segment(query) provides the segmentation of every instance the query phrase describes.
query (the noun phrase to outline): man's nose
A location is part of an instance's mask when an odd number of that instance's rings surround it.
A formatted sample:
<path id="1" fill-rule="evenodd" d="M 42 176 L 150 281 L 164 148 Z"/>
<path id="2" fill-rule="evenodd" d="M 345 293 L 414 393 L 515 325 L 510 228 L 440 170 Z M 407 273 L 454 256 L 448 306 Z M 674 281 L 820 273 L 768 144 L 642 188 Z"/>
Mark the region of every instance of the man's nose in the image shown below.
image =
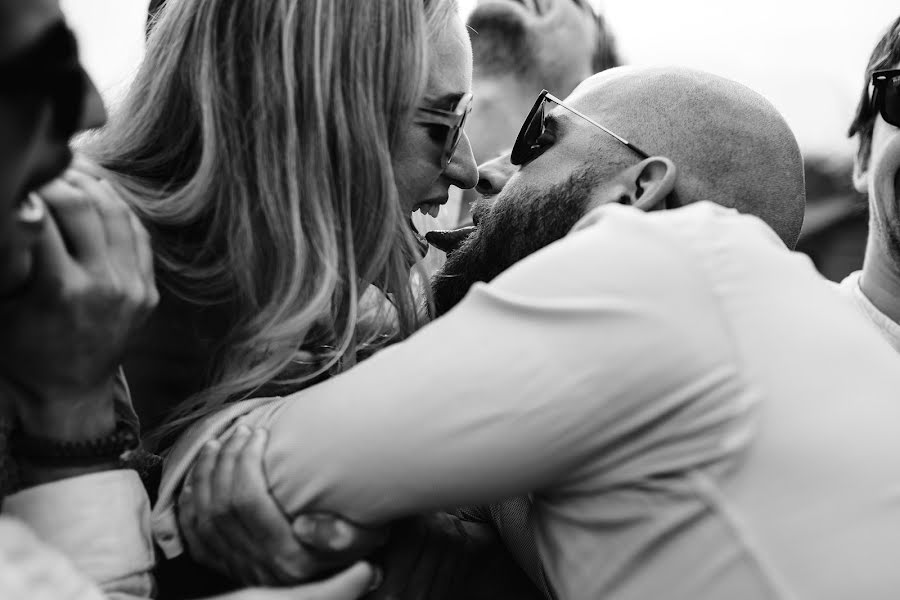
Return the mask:
<path id="1" fill-rule="evenodd" d="M 472 188 L 476 185 L 478 178 L 478 171 L 468 138 L 463 131 L 460 140 L 451 160 L 444 171 L 444 176 L 449 179 L 452 184 L 463 190 Z"/>
<path id="2" fill-rule="evenodd" d="M 491 196 L 499 194 L 512 176 L 519 168 L 510 162 L 510 151 L 506 151 L 502 155 L 479 166 L 478 171 L 479 176 L 476 191 L 485 196 Z"/>

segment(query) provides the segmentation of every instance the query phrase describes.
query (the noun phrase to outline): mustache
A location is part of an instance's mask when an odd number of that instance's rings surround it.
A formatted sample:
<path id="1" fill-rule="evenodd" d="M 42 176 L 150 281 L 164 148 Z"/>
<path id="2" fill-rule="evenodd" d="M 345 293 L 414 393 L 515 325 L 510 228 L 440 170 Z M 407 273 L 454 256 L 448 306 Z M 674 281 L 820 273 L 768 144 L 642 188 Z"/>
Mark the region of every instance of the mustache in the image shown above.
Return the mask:
<path id="1" fill-rule="evenodd" d="M 448 256 L 445 265 L 432 277 L 431 288 L 437 317 L 442 315 L 458 303 L 476 282 L 491 282 L 495 277 L 520 260 L 565 236 L 586 211 L 590 195 L 597 182 L 597 176 L 585 169 L 572 174 L 566 181 L 546 189 L 504 190 L 494 201 L 487 199 L 478 201 L 473 208 L 473 214 L 479 214 L 478 224 Z"/>

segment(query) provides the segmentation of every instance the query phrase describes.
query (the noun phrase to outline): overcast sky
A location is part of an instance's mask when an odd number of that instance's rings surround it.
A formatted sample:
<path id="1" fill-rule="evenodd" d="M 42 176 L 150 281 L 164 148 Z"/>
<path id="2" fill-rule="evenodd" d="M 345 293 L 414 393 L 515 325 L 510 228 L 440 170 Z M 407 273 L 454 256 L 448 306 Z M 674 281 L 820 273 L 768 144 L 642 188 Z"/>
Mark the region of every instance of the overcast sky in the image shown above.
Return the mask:
<path id="1" fill-rule="evenodd" d="M 900 12 L 898 0 L 753 0 L 603 0 L 598 2 L 616 35 L 624 58 L 634 64 L 676 64 L 704 69 L 739 80 L 767 96 L 781 110 L 797 134 L 802 147 L 809 153 L 848 156 L 852 147 L 843 136 L 855 106 L 868 54 L 884 29 Z M 149 0 L 62 0 L 63 9 L 79 37 L 83 59 L 102 91 L 112 99 L 140 61 L 145 11 Z M 467 10 L 474 0 L 461 0 Z"/>

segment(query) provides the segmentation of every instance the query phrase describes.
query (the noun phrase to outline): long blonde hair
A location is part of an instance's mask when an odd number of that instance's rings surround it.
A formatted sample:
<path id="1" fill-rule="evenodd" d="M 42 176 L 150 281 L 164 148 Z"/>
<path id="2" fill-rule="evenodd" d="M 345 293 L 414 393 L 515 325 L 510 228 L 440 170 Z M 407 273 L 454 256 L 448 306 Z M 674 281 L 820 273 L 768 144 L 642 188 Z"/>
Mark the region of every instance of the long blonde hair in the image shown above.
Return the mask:
<path id="1" fill-rule="evenodd" d="M 446 24 L 457 9 L 452 0 L 170 0 L 153 27 L 143 63 L 130 90 L 105 128 L 84 149 L 122 188 L 154 237 L 158 276 L 164 289 L 193 305 L 225 307 L 228 315 L 207 388 L 182 402 L 169 424 L 178 428 L 213 411 L 229 400 L 250 396 L 271 382 L 298 388 L 323 375 L 348 368 L 361 348 L 379 344 L 385 332 L 361 332 L 357 326 L 361 282 L 374 282 L 388 292 L 397 336 L 405 337 L 420 324 L 409 283 L 409 257 L 415 246 L 399 201 L 391 159 L 397 136 L 424 95 L 428 72 L 427 36 Z"/>

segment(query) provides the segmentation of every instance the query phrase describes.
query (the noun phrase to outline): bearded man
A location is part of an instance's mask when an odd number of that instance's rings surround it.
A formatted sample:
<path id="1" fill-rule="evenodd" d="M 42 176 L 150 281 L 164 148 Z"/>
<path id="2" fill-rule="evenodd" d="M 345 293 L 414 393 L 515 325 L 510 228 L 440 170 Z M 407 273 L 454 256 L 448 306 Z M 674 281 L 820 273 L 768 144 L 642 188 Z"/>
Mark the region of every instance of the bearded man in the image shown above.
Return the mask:
<path id="1" fill-rule="evenodd" d="M 200 522 L 227 514 L 230 497 L 247 498 L 217 466 L 242 452 L 231 433 L 243 425 L 268 429 L 268 446 L 256 445 L 268 483 L 264 491 L 290 519 L 309 511 L 330 511 L 362 525 L 376 525 L 433 508 L 488 503 L 484 518 L 493 523 L 517 560 L 550 597 L 628 599 L 893 598 L 900 581 L 893 559 L 900 550 L 900 503 L 896 503 L 900 372 L 895 354 L 804 257 L 789 251 L 798 238 L 804 206 L 802 162 L 795 138 L 771 103 L 738 83 L 688 69 L 619 69 L 586 80 L 565 101 L 542 92 L 520 131 L 505 171 L 481 187 L 501 192 L 479 210 L 479 217 L 434 284 L 435 302 L 444 315 L 410 338 L 383 351 L 346 373 L 289 397 L 248 400 L 198 426 L 172 450 L 155 515 L 155 534 L 167 553 L 181 551 L 174 506 L 181 483 L 193 464 L 193 494 L 215 502 L 187 502 Z M 429 368 L 452 360 L 464 375 L 435 387 Z"/>

